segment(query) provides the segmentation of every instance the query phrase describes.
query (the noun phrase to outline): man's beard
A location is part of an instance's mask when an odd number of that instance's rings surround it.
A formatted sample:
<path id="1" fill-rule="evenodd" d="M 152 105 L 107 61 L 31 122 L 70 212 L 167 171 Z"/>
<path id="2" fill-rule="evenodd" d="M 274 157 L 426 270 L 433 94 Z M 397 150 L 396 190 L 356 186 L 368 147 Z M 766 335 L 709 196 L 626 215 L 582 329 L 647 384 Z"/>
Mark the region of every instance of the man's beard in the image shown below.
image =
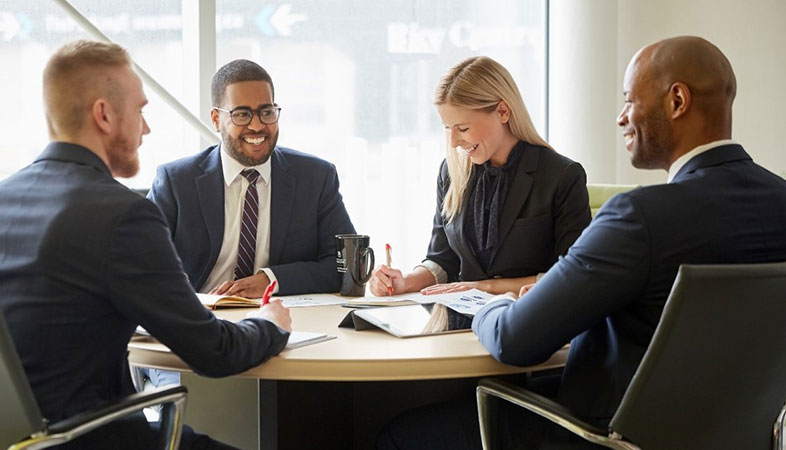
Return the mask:
<path id="1" fill-rule="evenodd" d="M 222 130 L 221 132 L 222 138 L 222 145 L 231 157 L 245 166 L 249 167 L 264 164 L 270 157 L 277 143 L 278 135 L 278 129 L 275 134 L 267 137 L 265 143 L 269 143 L 269 150 L 256 159 L 244 153 L 241 149 L 241 142 Z"/>
<path id="2" fill-rule="evenodd" d="M 139 162 L 137 150 L 138 147 L 131 143 L 129 139 L 121 135 L 116 135 L 110 142 L 106 152 L 108 161 L 108 165 L 113 176 L 128 178 L 132 177 L 138 173 L 139 169 Z"/>
<path id="3" fill-rule="evenodd" d="M 631 163 L 633 167 L 641 169 L 668 169 L 671 149 L 672 130 L 663 112 L 653 115 L 647 123 L 646 132 L 646 136 L 637 134 L 638 144 L 638 151 L 634 152 L 631 157 Z M 638 132 L 644 131 L 641 127 Z"/>

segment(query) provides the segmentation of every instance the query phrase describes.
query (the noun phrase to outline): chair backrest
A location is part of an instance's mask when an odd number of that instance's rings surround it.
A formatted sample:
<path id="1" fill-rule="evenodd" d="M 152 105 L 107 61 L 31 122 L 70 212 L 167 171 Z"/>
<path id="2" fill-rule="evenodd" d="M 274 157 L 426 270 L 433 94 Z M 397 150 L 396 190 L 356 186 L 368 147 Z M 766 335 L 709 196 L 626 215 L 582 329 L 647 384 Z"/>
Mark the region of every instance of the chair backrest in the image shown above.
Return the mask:
<path id="1" fill-rule="evenodd" d="M 4 449 L 35 432 L 41 431 L 43 427 L 42 417 L 39 409 L 7 327 L 2 311 L 0 311 L 0 400 L 0 449 Z"/>
<path id="2" fill-rule="evenodd" d="M 605 184 L 587 184 L 591 213 L 593 218 L 607 200 L 617 193 L 626 192 L 639 187 L 638 185 L 627 185 Z"/>
<path id="3" fill-rule="evenodd" d="M 772 448 L 773 426 L 786 399 L 786 263 L 734 265 L 681 266 L 651 343 L 610 425 L 611 429 L 644 449 L 732 449 L 763 450 Z"/>

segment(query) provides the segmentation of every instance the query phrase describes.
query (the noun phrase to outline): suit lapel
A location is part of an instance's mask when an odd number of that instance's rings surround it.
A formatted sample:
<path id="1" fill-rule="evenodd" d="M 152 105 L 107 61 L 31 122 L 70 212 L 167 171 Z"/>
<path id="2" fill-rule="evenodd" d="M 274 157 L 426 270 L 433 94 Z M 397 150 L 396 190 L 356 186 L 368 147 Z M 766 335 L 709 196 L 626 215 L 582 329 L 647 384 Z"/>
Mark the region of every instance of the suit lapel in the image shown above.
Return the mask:
<path id="1" fill-rule="evenodd" d="M 279 263 L 284 246 L 291 215 L 295 201 L 295 197 L 297 178 L 289 172 L 289 164 L 284 155 L 277 147 L 271 155 L 271 206 L 270 229 L 270 255 L 269 264 L 271 265 Z"/>
<path id="2" fill-rule="evenodd" d="M 220 147 L 216 146 L 199 166 L 203 173 L 195 178 L 195 187 L 202 216 L 208 232 L 210 247 L 209 261 L 205 264 L 203 272 L 200 276 L 201 280 L 195 285 L 201 285 L 209 274 L 216 262 L 222 243 L 224 231 L 224 185 L 222 167 L 220 157 Z"/>
<path id="3" fill-rule="evenodd" d="M 538 149 L 528 144 L 525 144 L 518 167 L 515 174 L 508 191 L 499 224 L 499 244 L 492 255 L 490 261 L 490 267 L 492 266 L 495 257 L 505 240 L 529 195 L 532 189 L 533 179 L 528 173 L 536 171 L 539 153 Z"/>

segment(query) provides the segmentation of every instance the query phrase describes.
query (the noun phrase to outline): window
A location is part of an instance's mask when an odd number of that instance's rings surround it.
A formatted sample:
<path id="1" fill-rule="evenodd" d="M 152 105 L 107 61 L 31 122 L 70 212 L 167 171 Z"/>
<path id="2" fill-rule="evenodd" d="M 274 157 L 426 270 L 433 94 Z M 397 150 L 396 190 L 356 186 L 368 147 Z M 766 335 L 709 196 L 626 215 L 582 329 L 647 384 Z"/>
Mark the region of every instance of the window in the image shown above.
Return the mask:
<path id="1" fill-rule="evenodd" d="M 380 261 L 384 262 L 384 243 L 389 242 L 393 248 L 393 264 L 406 273 L 425 256 L 436 206 L 436 178 L 446 147 L 444 130 L 432 102 L 434 88 L 442 74 L 465 57 L 483 54 L 499 60 L 514 75 L 536 125 L 545 136 L 545 0 L 423 2 L 414 0 L 375 2 L 348 0 L 256 3 L 252 1 L 217 0 L 217 66 L 237 58 L 251 59 L 267 69 L 276 86 L 276 102 L 283 107 L 278 144 L 321 156 L 337 165 L 344 199 L 358 233 L 369 234 Z"/>
<path id="2" fill-rule="evenodd" d="M 9 0 L 0 12 L 0 27 L 5 26 L 5 35 L 0 28 L 0 54 L 5 66 L 15 70 L 3 70 L 2 96 L 9 104 L 24 109 L 4 108 L 0 129 L 4 138 L 0 146 L 3 162 L 0 166 L 0 179 L 5 178 L 33 161 L 48 142 L 47 130 L 42 105 L 42 73 L 47 60 L 58 47 L 72 40 L 92 38 L 53 2 L 45 0 Z M 182 23 L 180 0 L 164 0 L 135 3 L 132 10 L 128 2 L 113 0 L 98 2 L 86 0 L 71 0 L 72 5 L 76 8 L 113 41 L 127 48 L 136 62 L 177 98 L 182 99 L 183 52 L 181 35 Z M 187 155 L 192 152 L 182 143 L 195 132 L 149 88 L 144 90 L 150 101 L 143 111 L 153 132 L 145 137 L 140 152 L 140 172 L 135 178 L 120 181 L 132 187 L 149 187 L 159 164 Z"/>
<path id="3" fill-rule="evenodd" d="M 463 58 L 483 54 L 497 59 L 513 73 L 537 128 L 545 135 L 546 101 L 546 0 L 509 0 L 434 2 L 407 0 L 371 2 L 357 0 L 266 2 L 247 0 L 216 0 L 217 65 L 239 58 L 253 59 L 269 71 L 276 86 L 276 101 L 283 107 L 279 143 L 329 160 L 337 166 L 345 202 L 358 232 L 369 235 L 382 263 L 385 242 L 392 244 L 394 265 L 407 272 L 425 256 L 436 204 L 436 176 L 445 151 L 445 134 L 431 99 L 440 76 Z M 0 58 L 7 69 L 0 72 L 0 94 L 5 101 L 0 124 L 2 134 L 0 180 L 30 163 L 46 145 L 47 137 L 41 102 L 41 74 L 47 59 L 56 48 L 70 40 L 90 37 L 53 3 L 43 0 L 7 0 L 0 9 Z M 183 55 L 181 0 L 164 0 L 135 2 L 72 0 L 73 4 L 112 40 L 128 48 L 136 62 L 181 101 L 189 99 L 182 80 L 184 63 L 194 55 Z M 123 182 L 133 187 L 149 187 L 159 164 L 200 151 L 198 133 L 149 89 L 145 89 L 150 101 L 144 112 L 152 131 L 140 149 L 141 170 L 137 177 Z"/>

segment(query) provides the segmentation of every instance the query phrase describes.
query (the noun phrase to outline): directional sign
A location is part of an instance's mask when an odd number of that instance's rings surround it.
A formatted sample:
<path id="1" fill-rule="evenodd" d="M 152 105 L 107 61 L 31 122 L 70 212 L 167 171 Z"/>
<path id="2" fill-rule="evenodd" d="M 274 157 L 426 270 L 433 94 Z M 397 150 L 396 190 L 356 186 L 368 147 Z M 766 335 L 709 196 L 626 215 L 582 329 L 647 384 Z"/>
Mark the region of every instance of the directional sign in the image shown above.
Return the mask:
<path id="1" fill-rule="evenodd" d="M 271 4 L 266 4 L 256 16 L 254 22 L 263 34 L 270 37 L 278 35 L 283 36 L 291 36 L 293 24 L 307 20 L 306 14 L 291 14 L 292 6 L 289 4 L 283 4 L 277 7 Z"/>
<path id="2" fill-rule="evenodd" d="M 255 23 L 262 33 L 270 37 L 275 36 L 276 30 L 272 26 L 270 22 L 270 17 L 275 11 L 275 6 L 271 4 L 266 4 L 262 9 L 257 15 L 255 19 Z"/>
<path id="3" fill-rule="evenodd" d="M 32 28 L 32 24 L 26 14 L 22 13 L 14 13 L 6 11 L 0 11 L 0 38 L 4 41 L 8 42 L 15 38 L 20 39 L 25 39 L 29 34 Z"/>
<path id="4" fill-rule="evenodd" d="M 2 12 L 0 15 L 0 32 L 4 41 L 9 41 L 15 37 L 19 32 L 21 30 L 21 26 L 13 13 L 7 12 Z"/>
<path id="5" fill-rule="evenodd" d="M 297 23 L 307 20 L 307 16 L 303 14 L 291 14 L 292 5 L 286 4 L 282 4 L 272 15 L 270 18 L 271 25 L 283 36 L 290 36 L 292 33 L 292 26 Z"/>

